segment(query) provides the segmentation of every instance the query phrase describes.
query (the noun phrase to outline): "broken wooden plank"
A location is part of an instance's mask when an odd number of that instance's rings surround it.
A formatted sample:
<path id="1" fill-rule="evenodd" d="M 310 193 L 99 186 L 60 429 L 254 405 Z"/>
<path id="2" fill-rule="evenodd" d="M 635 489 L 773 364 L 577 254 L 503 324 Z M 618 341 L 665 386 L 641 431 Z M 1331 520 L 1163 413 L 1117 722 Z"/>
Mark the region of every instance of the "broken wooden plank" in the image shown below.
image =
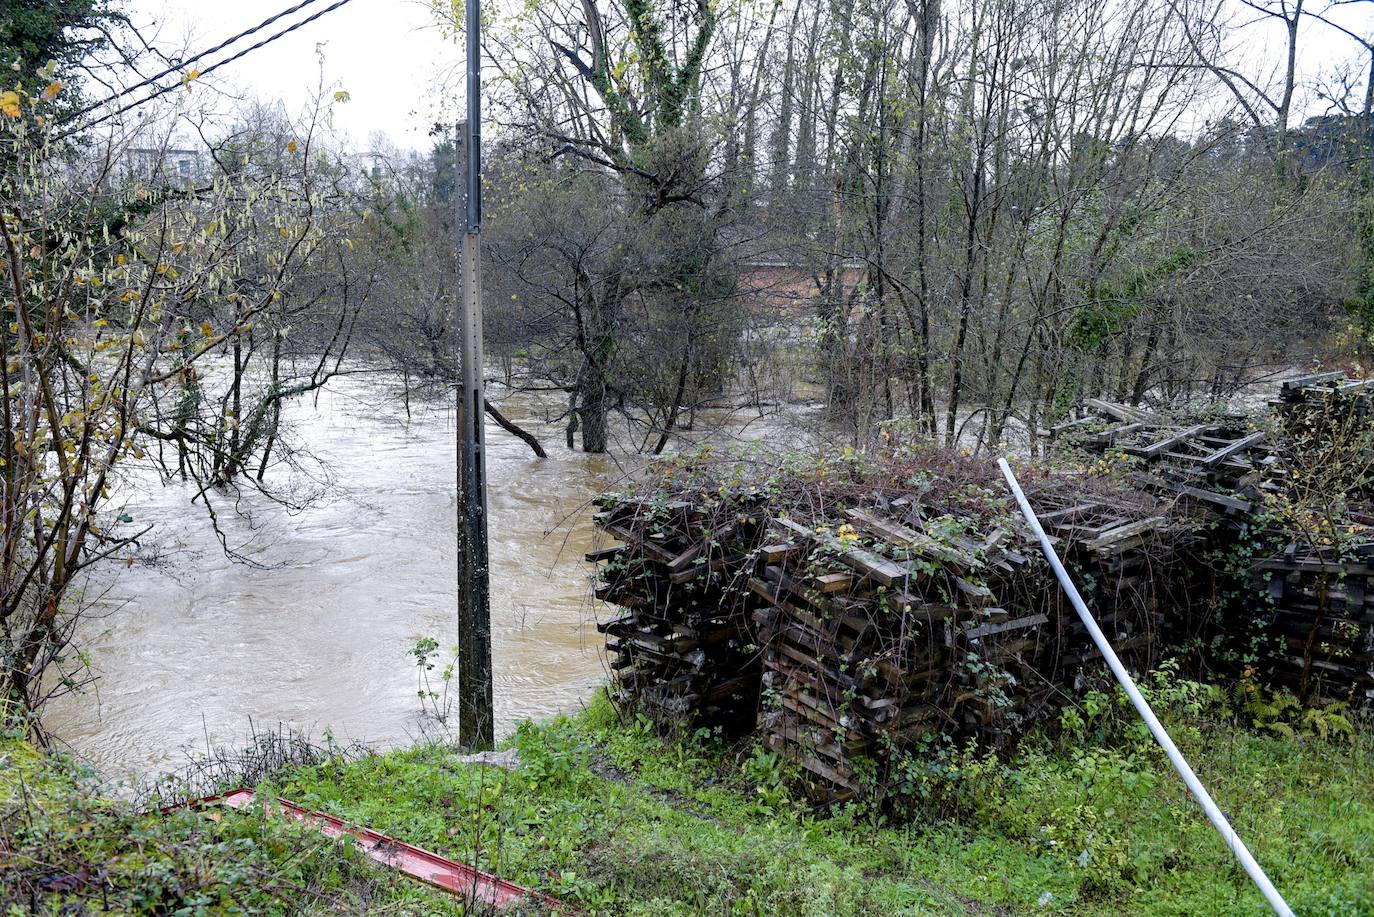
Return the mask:
<path id="1" fill-rule="evenodd" d="M 781 561 L 785 558 L 792 552 L 796 550 L 796 546 L 789 543 L 777 543 L 775 544 L 766 545 L 760 549 L 760 556 L 764 559 L 766 563 L 775 564 Z"/>
<path id="2" fill-rule="evenodd" d="M 969 639 L 976 639 L 1012 631 L 1027 629 L 1048 623 L 1048 617 L 1044 614 L 1037 614 L 1010 621 L 984 624 L 964 632 L 963 636 Z"/>
<path id="3" fill-rule="evenodd" d="M 1199 424 L 1176 432 L 1145 447 L 1137 448 L 1128 448 L 1124 451 L 1150 459 L 1156 458 L 1179 444 L 1209 428 L 1210 424 Z"/>
<path id="4" fill-rule="evenodd" d="M 1212 503 L 1229 511 L 1243 513 L 1249 511 L 1252 505 L 1250 501 L 1172 481 L 1165 481 L 1167 485 L 1181 494 L 1198 500 Z"/>
<path id="5" fill-rule="evenodd" d="M 796 535 L 819 543 L 834 553 L 839 561 L 885 586 L 889 586 L 910 577 L 909 569 L 859 546 L 847 545 L 834 536 L 823 533 L 815 533 L 789 519 L 777 519 L 776 523 Z"/>
<path id="6" fill-rule="evenodd" d="M 1117 403 L 1095 398 L 1085 399 L 1084 405 L 1121 421 L 1149 423 L 1157 420 L 1156 416 L 1149 412 Z"/>
<path id="7" fill-rule="evenodd" d="M 1311 386 L 1344 379 L 1345 373 L 1338 371 L 1331 371 L 1302 376 L 1281 382 L 1281 392 L 1288 393 Z"/>
<path id="8" fill-rule="evenodd" d="M 953 546 L 903 525 L 879 518 L 864 510 L 850 509 L 845 512 L 849 518 L 859 523 L 861 527 L 892 545 L 907 547 L 926 557 L 967 570 L 980 565 L 974 554 L 962 552 Z"/>
<path id="9" fill-rule="evenodd" d="M 1239 452 L 1256 444 L 1265 438 L 1265 432 L 1257 431 L 1234 442 L 1212 453 L 1202 460 L 1203 465 L 1209 467 L 1217 465 Z"/>
<path id="10" fill-rule="evenodd" d="M 677 573 L 682 571 L 706 550 L 708 542 L 704 539 L 693 544 L 684 551 L 667 561 L 667 566 L 670 572 Z"/>
<path id="11" fill-rule="evenodd" d="M 852 575 L 845 573 L 830 573 L 815 577 L 822 593 L 829 594 L 844 591 L 850 588 L 853 582 Z"/>
<path id="12" fill-rule="evenodd" d="M 1140 535 L 1156 530 L 1167 521 L 1164 516 L 1153 516 L 1148 518 L 1116 526 L 1103 532 L 1097 537 L 1085 543 L 1087 549 L 1093 551 L 1100 551 L 1106 548 Z"/>

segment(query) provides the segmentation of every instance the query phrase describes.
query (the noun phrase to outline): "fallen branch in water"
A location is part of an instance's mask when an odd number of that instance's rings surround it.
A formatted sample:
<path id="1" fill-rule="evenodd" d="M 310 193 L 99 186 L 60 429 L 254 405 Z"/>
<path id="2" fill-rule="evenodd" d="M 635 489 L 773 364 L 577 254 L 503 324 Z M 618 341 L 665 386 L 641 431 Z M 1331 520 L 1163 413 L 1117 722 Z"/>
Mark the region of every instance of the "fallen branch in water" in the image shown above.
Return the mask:
<path id="1" fill-rule="evenodd" d="M 484 400 L 485 410 L 503 429 L 524 441 L 539 458 L 546 458 L 547 454 L 537 438 L 517 425 L 506 417 L 489 401 Z"/>

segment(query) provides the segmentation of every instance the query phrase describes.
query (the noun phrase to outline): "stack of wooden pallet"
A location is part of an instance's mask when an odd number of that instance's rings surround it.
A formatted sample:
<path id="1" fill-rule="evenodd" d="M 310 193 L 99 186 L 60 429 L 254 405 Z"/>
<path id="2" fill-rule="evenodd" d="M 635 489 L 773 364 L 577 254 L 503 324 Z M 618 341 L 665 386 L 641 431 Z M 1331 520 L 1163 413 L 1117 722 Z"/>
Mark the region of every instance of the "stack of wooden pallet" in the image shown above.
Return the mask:
<path id="1" fill-rule="evenodd" d="M 1250 589 L 1227 589 L 1235 598 L 1221 609 L 1214 633 L 1226 659 L 1254 662 L 1274 684 L 1290 688 L 1304 701 L 1352 700 L 1366 703 L 1374 698 L 1374 601 L 1366 606 L 1365 593 L 1374 589 L 1370 476 L 1374 458 L 1374 380 L 1349 380 L 1338 371 L 1284 381 L 1270 409 L 1274 421 L 1252 428 L 1235 418 L 1197 423 L 1166 422 L 1149 411 L 1098 400 L 1086 401 L 1084 416 L 1044 432 L 1090 451 L 1122 453 L 1146 473 L 1137 478 L 1146 489 L 1179 494 L 1210 517 L 1209 547 L 1214 556 L 1263 553 L 1249 568 Z M 1210 623 L 1194 615 L 1187 619 L 1196 632 L 1206 630 Z M 1353 466 L 1343 477 L 1339 465 Z M 1319 512 L 1303 505 L 1315 500 Z"/>
<path id="2" fill-rule="evenodd" d="M 1102 630 L 1128 668 L 1141 672 L 1160 662 L 1164 651 L 1193 629 L 1202 612 L 1195 601 L 1197 565 L 1188 561 L 1202 552 L 1203 541 L 1199 519 L 1143 491 L 1129 491 L 1118 488 L 1098 493 L 1060 486 L 1051 478 L 1032 497 L 1042 524 L 1068 566 Z M 1056 587 L 1049 594 L 1050 639 L 1043 647 L 1038 666 L 1047 681 L 1066 685 L 1081 666 L 1100 666 L 1101 659 L 1079 618 Z"/>
<path id="3" fill-rule="evenodd" d="M 1287 380 L 1281 384 L 1279 395 L 1271 404 L 1271 408 L 1287 422 L 1312 423 L 1315 415 L 1348 415 L 1355 423 L 1367 427 L 1374 419 L 1374 380 L 1350 380 L 1342 372 L 1328 372 Z"/>
<path id="4" fill-rule="evenodd" d="M 1364 526 L 1339 551 L 1293 542 L 1279 555 L 1261 561 L 1254 570 L 1273 607 L 1259 619 L 1263 622 L 1262 662 L 1267 680 L 1284 685 L 1307 703 L 1347 701 L 1374 705 L 1374 529 Z"/>
<path id="5" fill-rule="evenodd" d="M 696 725 L 721 728 L 736 734 L 752 728 L 761 670 L 749 619 L 756 603 L 741 573 L 751 544 L 762 538 L 763 522 L 749 516 L 745 505 L 722 518 L 712 514 L 721 508 L 682 500 L 650 504 L 630 499 L 605 498 L 595 519 L 598 527 L 623 543 L 588 554 L 588 560 L 601 564 L 596 597 L 619 608 L 619 616 L 597 625 L 606 638 L 608 657 L 620 699 L 642 709 L 664 722 L 681 721 L 688 712 Z"/>
<path id="6" fill-rule="evenodd" d="M 1141 485 L 1179 495 L 1232 518 L 1250 512 L 1253 500 L 1274 487 L 1273 477 L 1281 472 L 1282 462 L 1264 430 L 1251 428 L 1244 417 L 1226 417 L 1193 422 L 1173 422 L 1146 410 L 1097 399 L 1087 399 L 1083 416 L 1041 432 L 1046 438 L 1099 454 L 1110 452 L 1128 457 L 1136 468 L 1148 471 L 1155 479 L 1140 478 Z"/>
<path id="7" fill-rule="evenodd" d="M 1184 421 L 1171 420 L 1147 409 L 1096 399 L 1086 399 L 1080 416 L 1040 431 L 1044 438 L 1098 454 L 1110 451 L 1135 459 L 1137 465 L 1157 472 L 1164 486 L 1227 515 L 1244 515 L 1254 507 L 1253 501 L 1278 490 L 1291 467 L 1294 448 L 1310 448 L 1340 436 L 1348 440 L 1368 433 L 1374 424 L 1374 380 L 1348 380 L 1342 372 L 1331 372 L 1291 379 L 1281 384 L 1278 397 L 1269 404 L 1278 424 L 1268 424 L 1238 415 Z"/>
<path id="8" fill-rule="evenodd" d="M 663 475 L 640 497 L 606 499 L 596 523 L 623 544 L 591 555 L 603 564 L 597 596 L 619 608 L 618 616 L 602 625 L 621 699 L 670 723 L 693 721 L 739 733 L 756 726 L 767 746 L 800 763 L 816 799 L 883 793 L 893 758 L 928 736 L 973 737 L 990 746 L 1014 737 L 1074 694 L 1074 679 L 1084 667 L 1100 667 L 1102 662 L 1015 509 L 989 463 L 940 456 L 935 475 L 882 466 L 868 478 L 794 477 L 769 472 L 775 488 L 765 505 L 745 488 L 689 486 Z M 1156 660 L 1165 608 L 1176 607 L 1163 598 L 1186 565 L 1170 564 L 1170 553 L 1192 532 L 1165 502 L 1108 480 L 1031 474 L 1025 482 L 1049 529 L 1127 663 L 1141 668 Z"/>
<path id="9" fill-rule="evenodd" d="M 768 634 L 764 659 L 765 706 L 759 717 L 765 745 L 800 763 L 814 797 L 835 801 L 860 792 L 881 792 L 890 753 L 909 747 L 924 734 L 976 732 L 986 740 L 1048 694 L 1043 684 L 1016 676 L 1028 668 L 1046 615 L 999 608 L 993 584 L 1006 587 L 1031 565 L 1023 534 L 1004 528 L 931 537 L 919 506 L 902 497 L 883 508 L 849 508 L 838 525 L 818 528 L 781 517 L 772 524 L 776 541 L 762 549 L 750 587 L 766 604 L 755 615 L 761 633 Z"/>
<path id="10" fill-rule="evenodd" d="M 1292 448 L 1293 491 L 1312 490 L 1344 493 L 1345 499 L 1280 530 L 1284 517 L 1280 515 L 1268 526 L 1271 537 L 1280 536 L 1278 549 L 1254 567 L 1258 591 L 1268 599 L 1255 616 L 1263 631 L 1251 624 L 1247 636 L 1268 651 L 1259 657 L 1270 679 L 1291 689 L 1302 701 L 1316 703 L 1343 701 L 1374 705 L 1374 508 L 1370 476 L 1374 457 L 1374 380 L 1348 380 L 1342 373 L 1326 373 L 1286 382 L 1272 405 L 1281 433 Z"/>
<path id="11" fill-rule="evenodd" d="M 945 453 L 907 452 L 792 468 L 786 462 L 682 460 L 649 474 L 638 494 L 604 500 L 596 523 L 621 544 L 592 555 L 603 564 L 597 596 L 620 609 L 602 628 L 621 698 L 667 722 L 718 726 L 736 734 L 757 728 L 768 746 L 800 762 L 818 799 L 883 792 L 894 756 L 929 736 L 967 737 L 994 745 L 1077 694 L 1079 674 L 1103 664 L 988 463 Z M 1374 504 L 1358 487 L 1341 510 L 1339 537 L 1317 536 L 1280 512 L 1298 480 L 1312 479 L 1293 437 L 1322 443 L 1367 426 L 1374 387 L 1319 378 L 1292 385 L 1280 395 L 1280 422 L 1252 427 L 1232 417 L 1178 424 L 1137 408 L 1090 401 L 1093 417 L 1048 431 L 1094 451 L 1127 457 L 1108 474 L 1028 474 L 1022 484 L 1116 651 L 1133 669 L 1144 670 L 1181 643 L 1205 649 L 1207 665 L 1259 655 L 1264 673 L 1308 699 L 1374 698 L 1374 598 L 1374 513 L 1360 514 Z M 1250 568 L 1229 567 L 1217 558 L 1246 543 L 1278 545 Z M 1239 596 L 1218 619 L 1214 595 Z M 1242 590 L 1237 576 L 1257 577 L 1260 590 Z"/>

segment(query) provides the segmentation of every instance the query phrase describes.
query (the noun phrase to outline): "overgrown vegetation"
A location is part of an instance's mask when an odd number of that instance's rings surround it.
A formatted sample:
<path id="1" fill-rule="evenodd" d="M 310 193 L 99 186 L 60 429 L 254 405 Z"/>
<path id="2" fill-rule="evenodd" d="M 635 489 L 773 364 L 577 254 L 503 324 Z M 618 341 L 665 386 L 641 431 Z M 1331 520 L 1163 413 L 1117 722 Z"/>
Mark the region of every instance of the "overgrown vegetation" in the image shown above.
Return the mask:
<path id="1" fill-rule="evenodd" d="M 306 826 L 256 812 L 141 811 L 132 804 L 103 796 L 98 775 L 62 754 L 36 752 L 18 729 L 0 733 L 0 905 L 8 915 L 53 913 L 198 914 L 284 914 L 356 912 L 460 913 L 455 900 L 408 881 Z"/>
<path id="2" fill-rule="evenodd" d="M 789 768 L 773 753 L 699 732 L 665 741 L 647 721 L 624 721 L 600 694 L 581 715 L 521 726 L 511 741 L 521 759 L 515 771 L 462 763 L 443 745 L 284 766 L 263 789 L 484 868 L 599 914 L 952 914 L 992 912 L 1090 914 L 1263 914 L 1266 908 L 1119 693 L 1089 689 L 1055 730 L 1037 733 L 1005 760 L 969 747 L 935 745 L 907 764 L 913 802 L 902 818 L 859 803 L 817 811 L 791 796 Z M 304 829 L 246 813 L 139 815 L 124 804 L 97 799 L 91 774 L 59 757 L 40 758 L 11 733 L 4 738 L 0 841 L 13 853 L 0 870 L 0 893 L 19 907 L 141 910 L 149 902 L 167 912 L 217 913 L 229 910 L 442 913 L 456 903 L 379 870 Z M 1182 679 L 1167 665 L 1146 681 L 1149 698 L 1220 803 L 1299 914 L 1374 915 L 1374 731 L 1367 722 L 1317 725 L 1308 714 L 1262 711 L 1276 699 L 1247 684 L 1231 691 Z"/>
<path id="3" fill-rule="evenodd" d="M 729 745 L 701 732 L 665 742 L 646 721 L 623 722 L 603 696 L 578 717 L 522 727 L 514 738 L 523 762 L 515 772 L 457 767 L 443 748 L 431 747 L 362 759 L 340 769 L 306 768 L 282 781 L 287 797 L 335 811 L 462 859 L 475 857 L 499 873 L 601 913 L 865 914 L 956 913 L 1001 908 L 1059 913 L 1224 914 L 1264 913 L 1264 907 L 1120 694 L 1094 690 L 1074 708 L 1058 738 L 1039 733 L 1005 762 L 970 748 L 938 747 L 909 765 L 917 803 L 902 821 L 860 804 L 821 813 L 791 798 L 787 765 L 759 747 Z M 1180 743 L 1300 914 L 1374 914 L 1374 734 L 1366 727 L 1321 735 L 1293 719 L 1294 738 L 1246 725 L 1245 701 L 1222 690 L 1179 679 L 1166 668 L 1155 675 L 1148 691 Z"/>
<path id="4" fill-rule="evenodd" d="M 1002 0 L 973 7 L 918 0 L 847 5 L 805 0 L 768 4 L 558 0 L 514 9 L 493 21 L 491 106 L 507 133 L 489 149 L 495 195 L 493 260 L 503 293 L 491 305 L 508 337 L 498 347 L 534 349 L 527 386 L 560 386 L 572 395 L 571 410 L 623 413 L 635 447 L 647 451 L 658 444 L 639 424 L 672 433 L 696 404 L 751 372 L 746 353 L 712 338 L 722 318 L 770 334 L 809 335 L 801 377 L 826 399 L 826 418 L 858 443 L 896 422 L 955 444 L 995 449 L 1092 394 L 1140 402 L 1225 399 L 1273 369 L 1324 353 L 1324 337 L 1344 325 L 1365 333 L 1367 215 L 1353 213 L 1348 201 L 1366 195 L 1370 105 L 1365 27 L 1298 4 L 1222 0 L 1114 4 Z M 1310 37 L 1331 26 L 1359 64 L 1321 61 Z M 1288 68 L 1260 71 L 1236 49 L 1268 41 L 1287 54 Z M 693 334 L 708 341 L 714 360 L 702 359 L 686 341 Z M 666 212 L 645 220 L 642 188 Z M 711 282 L 714 273 L 737 276 L 736 290 Z M 588 379 L 603 382 L 607 394 L 578 392 Z M 458 5 L 435 3 L 445 23 Z"/>

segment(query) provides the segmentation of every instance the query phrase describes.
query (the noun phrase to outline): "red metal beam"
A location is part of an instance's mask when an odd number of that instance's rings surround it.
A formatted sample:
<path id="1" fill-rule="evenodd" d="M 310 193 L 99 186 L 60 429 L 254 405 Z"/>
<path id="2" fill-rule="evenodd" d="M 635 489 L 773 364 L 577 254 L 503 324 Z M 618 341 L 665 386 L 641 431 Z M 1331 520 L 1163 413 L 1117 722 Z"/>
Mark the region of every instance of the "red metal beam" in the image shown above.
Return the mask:
<path id="1" fill-rule="evenodd" d="M 308 810 L 279 796 L 263 808 L 313 825 L 323 834 L 330 837 L 352 836 L 357 842 L 359 849 L 372 859 L 446 891 L 462 895 L 471 903 L 480 903 L 499 908 L 531 901 L 539 902 L 549 909 L 565 913 L 578 913 L 575 909 L 554 898 L 515 884 L 470 866 L 446 858 L 364 827 L 351 825 L 336 817 L 322 812 Z M 248 807 L 255 799 L 254 789 L 241 788 L 226 793 L 202 798 L 161 810 L 165 812 L 180 808 L 202 809 L 209 806 L 222 805 L 238 809 Z"/>

